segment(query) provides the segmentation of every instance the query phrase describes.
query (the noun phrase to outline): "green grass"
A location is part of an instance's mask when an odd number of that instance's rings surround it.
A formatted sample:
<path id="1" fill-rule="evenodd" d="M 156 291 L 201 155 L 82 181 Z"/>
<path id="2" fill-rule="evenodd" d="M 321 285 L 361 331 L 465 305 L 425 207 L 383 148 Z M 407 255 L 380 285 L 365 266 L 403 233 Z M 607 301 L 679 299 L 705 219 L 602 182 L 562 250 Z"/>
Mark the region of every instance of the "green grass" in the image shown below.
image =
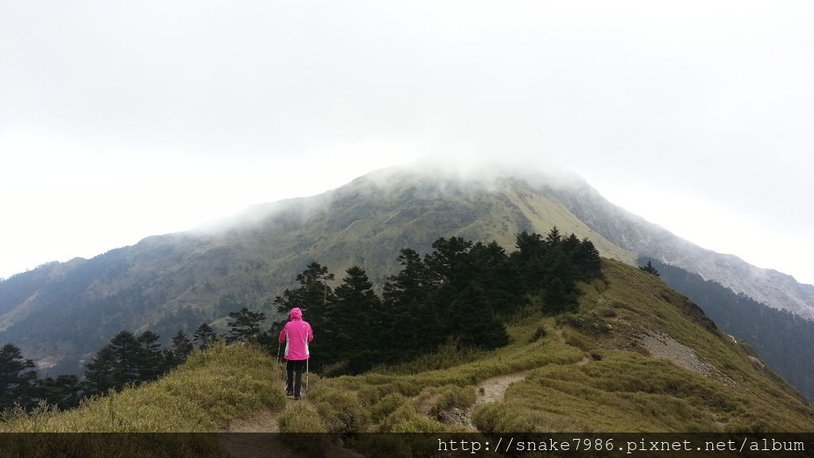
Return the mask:
<path id="1" fill-rule="evenodd" d="M 79 408 L 64 412 L 43 409 L 0 425 L 0 431 L 33 432 L 212 432 L 219 430 L 235 417 L 246 415 L 261 408 L 282 409 L 285 401 L 278 374 L 273 367 L 273 360 L 257 348 L 249 346 L 228 346 L 220 344 L 204 352 L 192 353 L 189 361 L 158 381 L 86 401 Z"/>

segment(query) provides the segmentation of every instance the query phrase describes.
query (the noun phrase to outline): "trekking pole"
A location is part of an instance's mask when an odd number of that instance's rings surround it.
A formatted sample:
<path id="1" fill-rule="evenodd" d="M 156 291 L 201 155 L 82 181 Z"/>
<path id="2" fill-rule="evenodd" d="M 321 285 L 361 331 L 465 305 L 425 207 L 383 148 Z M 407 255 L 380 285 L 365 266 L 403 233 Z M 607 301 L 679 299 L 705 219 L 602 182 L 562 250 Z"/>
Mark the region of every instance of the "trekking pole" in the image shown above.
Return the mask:
<path id="1" fill-rule="evenodd" d="M 309 360 L 311 358 L 309 358 L 307 359 L 306 360 L 306 378 L 305 389 L 305 393 L 307 396 L 309 386 L 308 382 L 309 366 Z"/>

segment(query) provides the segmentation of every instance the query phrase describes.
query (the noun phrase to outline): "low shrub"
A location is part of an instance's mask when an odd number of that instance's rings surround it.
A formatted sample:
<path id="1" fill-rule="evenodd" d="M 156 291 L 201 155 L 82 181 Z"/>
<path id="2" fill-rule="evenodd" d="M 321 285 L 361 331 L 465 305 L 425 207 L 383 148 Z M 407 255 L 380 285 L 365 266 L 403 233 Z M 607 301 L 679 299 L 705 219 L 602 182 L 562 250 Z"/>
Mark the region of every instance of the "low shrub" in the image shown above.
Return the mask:
<path id="1" fill-rule="evenodd" d="M 311 402 L 316 408 L 329 432 L 365 432 L 370 424 L 370 414 L 362 405 L 358 398 L 353 394 L 323 385 L 313 391 L 310 398 Z"/>

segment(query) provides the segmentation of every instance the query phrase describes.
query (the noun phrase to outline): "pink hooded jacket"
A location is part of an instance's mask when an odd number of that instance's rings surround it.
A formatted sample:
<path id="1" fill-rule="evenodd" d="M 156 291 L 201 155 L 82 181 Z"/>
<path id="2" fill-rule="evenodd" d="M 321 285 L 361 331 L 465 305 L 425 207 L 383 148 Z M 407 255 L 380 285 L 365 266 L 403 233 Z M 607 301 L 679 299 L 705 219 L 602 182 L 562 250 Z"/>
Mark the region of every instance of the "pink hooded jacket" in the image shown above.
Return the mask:
<path id="1" fill-rule="evenodd" d="M 302 312 L 300 308 L 295 307 L 290 312 L 290 321 L 284 327 L 279 336 L 279 344 L 285 343 L 285 359 L 290 360 L 305 360 L 310 358 L 308 343 L 313 341 L 313 332 L 310 324 L 302 319 Z"/>

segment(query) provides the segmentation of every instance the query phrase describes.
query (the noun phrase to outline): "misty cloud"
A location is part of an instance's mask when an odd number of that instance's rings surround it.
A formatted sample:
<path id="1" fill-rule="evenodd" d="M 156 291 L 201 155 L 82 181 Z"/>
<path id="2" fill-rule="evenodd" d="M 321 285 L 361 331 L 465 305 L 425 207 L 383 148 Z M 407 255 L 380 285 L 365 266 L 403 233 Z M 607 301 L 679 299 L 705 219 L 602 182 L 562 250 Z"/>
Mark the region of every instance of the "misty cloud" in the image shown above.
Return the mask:
<path id="1" fill-rule="evenodd" d="M 617 203 L 709 248 L 733 252 L 758 265 L 777 268 L 814 283 L 807 260 L 814 256 L 814 220 L 807 197 L 814 194 L 814 85 L 814 7 L 808 2 L 566 2 L 318 2 L 117 2 L 3 2 L 0 24 L 0 132 L 2 213 L 17 224 L 3 228 L 1 251 L 21 260 L 0 268 L 0 277 L 51 259 L 105 251 L 85 239 L 115 244 L 132 243 L 152 233 L 183 229 L 250 204 L 325 191 L 373 169 L 429 156 L 452 157 L 464 164 L 497 161 L 508 166 L 573 169 Z M 56 220 L 61 230 L 74 233 L 67 239 L 53 234 Z M 770 237 L 773 244 L 755 244 L 749 237 Z M 60 243 L 60 252 L 45 250 L 48 240 Z M 44 250 L 38 259 L 25 256 L 39 246 Z"/>

